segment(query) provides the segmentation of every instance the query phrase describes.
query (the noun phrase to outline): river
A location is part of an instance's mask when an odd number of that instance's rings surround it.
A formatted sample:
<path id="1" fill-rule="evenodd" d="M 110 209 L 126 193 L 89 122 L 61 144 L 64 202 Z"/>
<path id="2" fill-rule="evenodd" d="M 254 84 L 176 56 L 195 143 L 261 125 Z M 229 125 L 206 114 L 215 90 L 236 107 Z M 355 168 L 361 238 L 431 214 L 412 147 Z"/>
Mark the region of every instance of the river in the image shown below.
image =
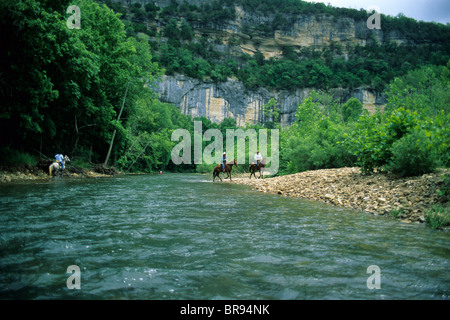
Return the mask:
<path id="1" fill-rule="evenodd" d="M 160 175 L 126 176 L 98 179 L 59 179 L 0 185 L 0 299 L 7 299 L 205 299 L 440 299 L 448 299 L 450 286 L 450 233 L 433 230 L 424 225 L 410 224 L 317 202 L 260 193 L 245 186 L 227 183 L 212 183 L 210 176 L 191 174 L 164 174 Z M 67 273 L 67 268 L 74 265 L 80 269 L 79 274 Z M 69 289 L 68 284 L 80 283 L 80 289 Z M 368 270 L 370 266 L 379 267 L 379 273 Z"/>

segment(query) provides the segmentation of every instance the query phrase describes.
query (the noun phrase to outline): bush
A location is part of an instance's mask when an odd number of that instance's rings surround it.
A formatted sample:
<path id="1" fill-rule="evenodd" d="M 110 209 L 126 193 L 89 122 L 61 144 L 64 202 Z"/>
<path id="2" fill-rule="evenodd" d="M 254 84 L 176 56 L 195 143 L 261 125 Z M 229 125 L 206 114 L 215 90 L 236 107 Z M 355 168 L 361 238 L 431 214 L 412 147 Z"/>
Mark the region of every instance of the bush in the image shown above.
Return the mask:
<path id="1" fill-rule="evenodd" d="M 306 137 L 298 137 L 294 136 L 294 137 L 288 139 L 286 143 L 283 148 L 284 149 L 281 155 L 282 157 L 282 161 L 286 163 L 286 173 L 292 173 L 301 172 L 313 169 L 313 165 L 311 162 L 311 154 L 315 147 L 315 143 Z"/>
<path id="2" fill-rule="evenodd" d="M 444 179 L 443 186 L 438 189 L 438 196 L 440 197 L 440 201 L 443 202 L 448 202 L 450 199 L 450 174 L 448 173 L 443 176 Z"/>
<path id="3" fill-rule="evenodd" d="M 392 159 L 388 165 L 388 167 L 392 172 L 401 176 L 415 176 L 424 174 L 434 172 L 438 166 L 437 158 L 430 145 L 430 138 L 422 131 L 416 130 L 404 136 L 393 144 L 392 151 Z"/>
<path id="4" fill-rule="evenodd" d="M 350 98 L 344 105 L 343 103 L 342 110 L 343 118 L 345 122 L 351 121 L 355 121 L 359 118 L 363 111 L 363 104 L 358 99 L 354 98 Z"/>
<path id="5" fill-rule="evenodd" d="M 443 110 L 437 116 L 430 120 L 427 126 L 434 145 L 436 149 L 441 161 L 443 166 L 450 167 L 450 114 L 445 114 Z"/>
<path id="6" fill-rule="evenodd" d="M 19 165 L 29 165 L 33 166 L 36 165 L 36 158 L 28 153 L 22 152 L 12 149 L 8 147 L 5 147 L 0 149 L 0 163 L 6 165 L 10 166 Z"/>
<path id="7" fill-rule="evenodd" d="M 437 205 L 437 206 L 432 207 L 431 210 L 426 213 L 425 218 L 426 223 L 432 227 L 430 228 L 437 229 L 441 229 L 446 227 L 450 225 L 450 211 L 448 207 L 445 207 Z"/>
<path id="8" fill-rule="evenodd" d="M 152 3 L 147 3 L 144 7 L 147 13 L 148 12 L 155 12 L 159 11 L 160 8 Z"/>
<path id="9" fill-rule="evenodd" d="M 203 174 L 209 173 L 213 174 L 212 173 L 214 169 L 217 165 L 218 164 L 211 164 L 201 163 L 196 166 L 196 172 L 199 173 L 205 173 Z"/>
<path id="10" fill-rule="evenodd" d="M 372 116 L 362 116 L 357 123 L 356 130 L 351 138 L 346 141 L 349 148 L 358 159 L 357 164 L 361 166 L 362 171 L 366 174 L 371 174 L 376 167 L 378 170 L 391 169 L 395 170 L 402 175 L 401 172 L 406 165 L 408 160 L 406 154 L 409 153 L 414 154 L 416 150 L 423 152 L 423 146 L 419 147 L 414 142 L 414 147 L 406 145 L 406 142 L 397 146 L 397 150 L 396 159 L 394 159 L 393 150 L 394 145 L 404 137 L 418 128 L 421 123 L 417 113 L 404 108 L 399 108 L 389 113 L 382 114 L 378 112 Z M 431 143 L 426 137 L 422 140 L 427 142 L 426 148 L 430 148 Z M 425 136 L 425 132 L 421 132 L 421 137 Z M 406 162 L 404 166 L 398 162 Z M 424 156 L 416 154 L 415 156 L 423 157 Z M 412 161 L 421 161 L 419 159 L 411 160 Z M 430 164 L 428 161 L 425 166 Z M 411 170 L 416 170 L 412 167 Z M 421 167 L 424 166 L 417 164 Z M 413 139 L 412 137 L 407 139 Z"/>
<path id="11" fill-rule="evenodd" d="M 360 118 L 353 133 L 349 135 L 342 141 L 357 159 L 356 164 L 361 167 L 362 172 L 365 174 L 371 174 L 375 168 L 381 169 L 387 162 L 390 158 L 390 148 L 383 124 L 384 119 L 382 113 L 377 113 L 372 116 L 367 115 Z"/>

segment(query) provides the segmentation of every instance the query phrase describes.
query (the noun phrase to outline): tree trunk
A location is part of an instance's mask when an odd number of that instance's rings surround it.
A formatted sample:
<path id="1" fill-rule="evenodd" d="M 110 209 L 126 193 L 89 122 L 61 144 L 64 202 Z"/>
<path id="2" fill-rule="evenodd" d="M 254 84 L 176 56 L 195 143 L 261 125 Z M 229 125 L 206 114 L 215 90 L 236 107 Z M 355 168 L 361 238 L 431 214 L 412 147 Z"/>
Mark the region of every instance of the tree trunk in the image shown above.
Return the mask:
<path id="1" fill-rule="evenodd" d="M 145 146 L 141 153 L 138 156 L 132 163 L 127 170 L 128 173 L 131 168 L 135 163 L 141 156 L 145 151 L 149 144 L 150 144 L 151 140 L 145 145 Z"/>
<path id="2" fill-rule="evenodd" d="M 117 130 L 115 129 L 112 136 L 109 148 L 103 167 L 106 167 L 111 153 L 115 137 L 116 133 Z M 129 83 L 128 81 L 127 85 L 123 100 L 122 104 L 121 109 L 118 116 L 117 121 L 119 121 L 123 110 L 126 99 L 127 94 L 129 85 Z"/>

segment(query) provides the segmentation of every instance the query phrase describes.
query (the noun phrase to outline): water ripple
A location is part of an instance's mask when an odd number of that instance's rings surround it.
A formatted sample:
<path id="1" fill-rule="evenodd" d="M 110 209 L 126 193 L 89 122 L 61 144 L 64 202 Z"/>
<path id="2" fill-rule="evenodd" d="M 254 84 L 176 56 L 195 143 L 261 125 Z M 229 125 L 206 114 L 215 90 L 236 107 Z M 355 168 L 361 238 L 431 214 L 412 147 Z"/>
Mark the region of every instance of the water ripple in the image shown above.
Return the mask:
<path id="1" fill-rule="evenodd" d="M 47 299 L 202 299 L 447 299 L 450 286 L 449 263 L 449 233 L 432 231 L 422 225 L 410 225 L 320 203 L 254 192 L 243 186 L 215 183 L 201 175 L 187 174 L 166 174 L 162 176 L 131 176 L 94 180 L 57 180 L 46 183 L 26 183 L 0 187 L 0 268 L 0 295 L 4 298 Z M 66 288 L 67 266 L 76 264 L 81 268 L 82 289 L 75 294 Z M 368 278 L 367 269 L 372 264 L 381 268 L 381 290 L 368 290 L 366 283 Z"/>

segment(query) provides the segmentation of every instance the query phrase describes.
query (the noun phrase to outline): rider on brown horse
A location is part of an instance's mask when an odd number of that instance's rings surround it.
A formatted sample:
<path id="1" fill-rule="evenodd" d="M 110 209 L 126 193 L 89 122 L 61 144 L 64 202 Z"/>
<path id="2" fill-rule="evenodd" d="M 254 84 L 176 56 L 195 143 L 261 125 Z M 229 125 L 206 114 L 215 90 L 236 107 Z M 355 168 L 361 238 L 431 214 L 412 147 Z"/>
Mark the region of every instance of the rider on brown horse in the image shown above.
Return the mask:
<path id="1" fill-rule="evenodd" d="M 225 167 L 227 163 L 226 152 L 224 152 L 222 158 L 221 157 L 222 172 L 225 172 Z"/>
<path id="2" fill-rule="evenodd" d="M 215 177 L 218 177 L 222 182 L 222 177 L 221 179 L 220 174 L 221 172 L 225 172 L 227 173 L 227 177 L 224 179 L 229 178 L 231 182 L 232 181 L 231 177 L 231 173 L 233 166 L 238 166 L 237 161 L 235 158 L 234 161 L 226 164 L 225 167 L 226 168 L 223 168 L 224 164 L 223 161 L 214 168 L 213 173 L 213 182 L 215 181 Z"/>
<path id="3" fill-rule="evenodd" d="M 258 150 L 255 155 L 254 158 L 256 162 L 257 163 L 252 163 L 249 168 L 250 174 L 251 172 L 250 178 L 250 180 L 253 175 L 256 179 L 255 171 L 259 171 L 260 175 L 259 178 L 263 177 L 262 176 L 262 170 L 264 169 L 265 165 L 265 160 L 263 160 L 262 156 L 259 152 L 259 150 Z"/>
<path id="4" fill-rule="evenodd" d="M 262 155 L 258 152 L 260 151 L 258 150 L 255 155 L 254 158 L 256 162 L 257 167 L 259 167 L 260 163 L 262 159 Z"/>

